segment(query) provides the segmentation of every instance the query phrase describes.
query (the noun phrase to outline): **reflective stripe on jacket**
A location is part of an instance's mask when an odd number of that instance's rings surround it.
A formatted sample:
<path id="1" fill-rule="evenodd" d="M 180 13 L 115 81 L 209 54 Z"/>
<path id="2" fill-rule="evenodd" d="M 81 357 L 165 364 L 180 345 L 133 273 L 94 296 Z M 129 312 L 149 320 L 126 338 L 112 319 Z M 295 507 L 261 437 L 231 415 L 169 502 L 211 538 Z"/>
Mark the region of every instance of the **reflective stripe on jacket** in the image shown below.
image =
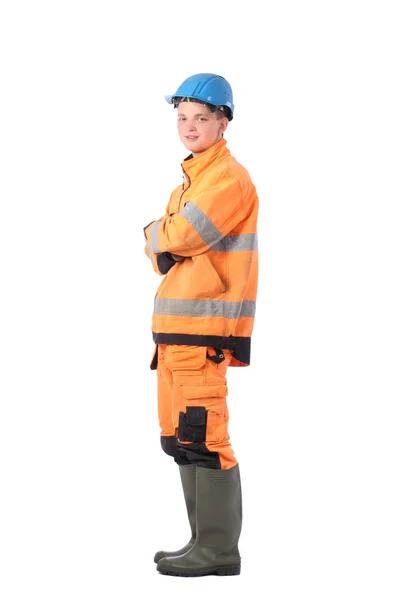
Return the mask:
<path id="1" fill-rule="evenodd" d="M 144 228 L 146 243 L 145 251 L 157 273 L 165 276 L 159 287 L 155 298 L 152 322 L 153 339 L 155 343 L 209 346 L 233 349 L 232 366 L 247 366 L 250 362 L 250 344 L 255 318 L 258 275 L 258 256 L 257 233 L 258 199 L 255 187 L 246 169 L 232 157 L 223 137 L 218 143 L 196 157 L 189 156 L 182 164 L 186 182 L 172 192 L 165 215 Z M 180 262 L 175 262 L 172 255 L 178 255 L 186 258 Z"/>

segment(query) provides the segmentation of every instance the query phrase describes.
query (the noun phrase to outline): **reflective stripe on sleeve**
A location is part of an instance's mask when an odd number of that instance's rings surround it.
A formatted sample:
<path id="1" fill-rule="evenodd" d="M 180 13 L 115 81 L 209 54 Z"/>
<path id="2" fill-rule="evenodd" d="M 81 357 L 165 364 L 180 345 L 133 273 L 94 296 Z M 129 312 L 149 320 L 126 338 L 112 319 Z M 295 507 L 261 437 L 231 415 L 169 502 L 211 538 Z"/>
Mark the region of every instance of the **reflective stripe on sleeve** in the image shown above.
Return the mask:
<path id="1" fill-rule="evenodd" d="M 210 246 L 218 242 L 223 237 L 219 230 L 216 228 L 207 216 L 197 205 L 192 202 L 188 202 L 185 207 L 180 213 L 194 228 L 202 239 Z"/>

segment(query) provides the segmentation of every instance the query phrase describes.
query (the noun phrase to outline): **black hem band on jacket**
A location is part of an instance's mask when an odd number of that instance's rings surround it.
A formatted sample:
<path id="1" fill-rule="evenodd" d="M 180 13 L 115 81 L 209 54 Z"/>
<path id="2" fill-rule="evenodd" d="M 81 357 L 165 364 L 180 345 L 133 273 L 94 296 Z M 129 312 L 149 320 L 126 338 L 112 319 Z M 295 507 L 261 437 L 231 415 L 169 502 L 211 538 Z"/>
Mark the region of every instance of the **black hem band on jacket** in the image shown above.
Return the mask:
<path id="1" fill-rule="evenodd" d="M 228 337 L 207 335 L 184 334 L 174 333 L 158 333 L 152 332 L 154 344 L 188 345 L 201 346 L 209 346 L 224 349 L 231 349 L 233 357 L 246 365 L 250 365 L 251 337 L 246 337 L 232 336 Z"/>

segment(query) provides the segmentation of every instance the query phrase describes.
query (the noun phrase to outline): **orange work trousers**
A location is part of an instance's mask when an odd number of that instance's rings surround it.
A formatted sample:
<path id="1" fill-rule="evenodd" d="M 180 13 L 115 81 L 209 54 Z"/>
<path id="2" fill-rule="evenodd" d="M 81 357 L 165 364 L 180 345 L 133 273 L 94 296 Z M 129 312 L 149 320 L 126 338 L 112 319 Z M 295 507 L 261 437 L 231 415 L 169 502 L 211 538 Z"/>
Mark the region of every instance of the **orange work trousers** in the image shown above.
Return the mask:
<path id="1" fill-rule="evenodd" d="M 152 365 L 157 364 L 157 385 L 159 422 L 161 430 L 161 448 L 180 465 L 194 464 L 213 469 L 230 469 L 237 464 L 229 439 L 228 429 L 229 415 L 226 398 L 228 393 L 226 374 L 232 355 L 232 350 L 201 346 L 158 344 L 155 349 L 156 361 L 154 355 Z"/>

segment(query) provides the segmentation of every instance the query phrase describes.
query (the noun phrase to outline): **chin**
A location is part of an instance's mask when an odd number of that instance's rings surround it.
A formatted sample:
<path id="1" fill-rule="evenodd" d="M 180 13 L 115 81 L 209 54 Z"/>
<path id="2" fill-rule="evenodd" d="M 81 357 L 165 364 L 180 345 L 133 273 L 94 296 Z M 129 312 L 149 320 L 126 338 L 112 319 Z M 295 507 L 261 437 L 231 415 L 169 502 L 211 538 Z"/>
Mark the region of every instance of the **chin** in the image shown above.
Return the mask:
<path id="1" fill-rule="evenodd" d="M 188 150 L 192 152 L 199 153 L 203 152 L 208 149 L 209 146 L 206 145 L 198 142 L 199 141 L 191 142 L 185 139 L 180 141 L 182 141 L 182 142 Z"/>
<path id="2" fill-rule="evenodd" d="M 187 143 L 187 142 L 183 145 L 185 145 L 186 149 L 192 152 L 198 153 L 204 151 L 204 148 L 200 145 L 198 145 L 194 143 Z"/>

